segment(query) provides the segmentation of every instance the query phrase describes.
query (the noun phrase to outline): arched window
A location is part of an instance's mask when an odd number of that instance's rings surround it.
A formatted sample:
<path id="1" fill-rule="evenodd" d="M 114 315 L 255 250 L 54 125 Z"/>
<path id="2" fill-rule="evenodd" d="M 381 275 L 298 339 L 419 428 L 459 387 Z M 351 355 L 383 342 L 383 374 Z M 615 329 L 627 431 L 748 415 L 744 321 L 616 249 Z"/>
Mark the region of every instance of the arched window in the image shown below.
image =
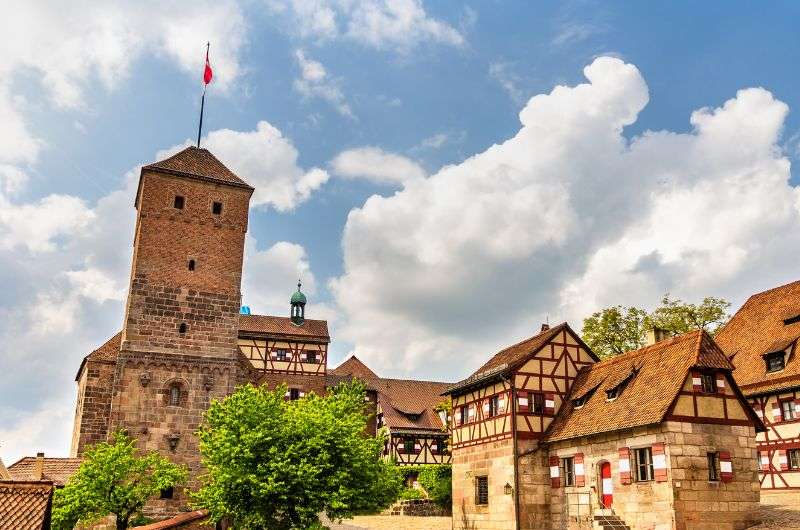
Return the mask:
<path id="1" fill-rule="evenodd" d="M 181 390 L 179 384 L 172 384 L 169 389 L 169 406 L 177 406 L 180 404 L 180 400 Z"/>

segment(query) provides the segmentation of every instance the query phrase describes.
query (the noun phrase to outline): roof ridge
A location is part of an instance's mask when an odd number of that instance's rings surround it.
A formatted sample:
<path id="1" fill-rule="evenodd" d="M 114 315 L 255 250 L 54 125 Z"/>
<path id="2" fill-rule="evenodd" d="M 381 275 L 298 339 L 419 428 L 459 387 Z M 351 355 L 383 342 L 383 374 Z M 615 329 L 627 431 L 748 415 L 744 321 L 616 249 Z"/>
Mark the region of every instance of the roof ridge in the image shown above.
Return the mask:
<path id="1" fill-rule="evenodd" d="M 656 349 L 660 349 L 665 347 L 690 338 L 692 334 L 696 333 L 700 330 L 692 330 L 692 331 L 678 335 L 676 335 L 653 344 L 643 346 L 639 348 L 618 354 L 612 357 L 603 360 L 597 363 L 592 364 L 590 368 L 597 366 L 607 366 L 619 362 L 623 362 L 632 358 L 640 356 L 646 352 L 650 352 Z"/>
<path id="2" fill-rule="evenodd" d="M 453 382 L 440 381 L 436 381 L 420 379 L 410 379 L 392 378 L 388 378 L 377 376 L 382 381 L 396 381 L 416 383 L 425 383 L 434 384 L 449 385 Z"/>
<path id="3" fill-rule="evenodd" d="M 520 345 L 524 343 L 540 337 L 557 329 L 567 326 L 567 322 L 565 321 L 557 325 L 541 331 L 535 335 L 529 337 L 521 340 L 498 351 L 491 357 L 493 357 L 504 352 Z"/>

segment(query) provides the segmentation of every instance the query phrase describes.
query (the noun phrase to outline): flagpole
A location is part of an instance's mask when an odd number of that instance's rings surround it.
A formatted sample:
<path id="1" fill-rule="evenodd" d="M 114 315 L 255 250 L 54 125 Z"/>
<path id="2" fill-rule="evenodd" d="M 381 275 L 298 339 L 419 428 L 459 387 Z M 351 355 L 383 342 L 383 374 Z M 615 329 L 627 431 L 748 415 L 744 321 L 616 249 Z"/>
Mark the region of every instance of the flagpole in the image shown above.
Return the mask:
<path id="1" fill-rule="evenodd" d="M 197 143 L 197 147 L 200 148 L 200 142 L 202 131 L 203 118 L 204 108 L 204 101 L 206 93 L 207 83 L 204 79 L 204 87 L 201 99 L 201 107 L 199 125 L 198 130 Z M 207 42 L 206 65 L 208 65 L 209 57 L 210 42 Z"/>

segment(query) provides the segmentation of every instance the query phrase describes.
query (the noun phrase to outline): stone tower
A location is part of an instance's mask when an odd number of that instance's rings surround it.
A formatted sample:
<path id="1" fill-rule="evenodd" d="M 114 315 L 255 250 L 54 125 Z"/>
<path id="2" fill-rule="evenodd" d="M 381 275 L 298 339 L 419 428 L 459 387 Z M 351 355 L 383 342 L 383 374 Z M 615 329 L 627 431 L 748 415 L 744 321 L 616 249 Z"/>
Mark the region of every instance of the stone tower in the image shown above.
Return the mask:
<path id="1" fill-rule="evenodd" d="M 137 438 L 142 449 L 157 450 L 177 462 L 189 465 L 193 481 L 200 467 L 196 431 L 211 400 L 229 394 L 245 375 L 240 365 L 237 343 L 243 252 L 248 220 L 249 202 L 253 189 L 229 170 L 206 149 L 190 147 L 169 158 L 142 168 L 135 204 L 137 212 L 130 286 L 111 392 L 110 430 L 124 429 Z M 168 515 L 185 502 L 183 492 L 165 492 L 152 511 Z"/>

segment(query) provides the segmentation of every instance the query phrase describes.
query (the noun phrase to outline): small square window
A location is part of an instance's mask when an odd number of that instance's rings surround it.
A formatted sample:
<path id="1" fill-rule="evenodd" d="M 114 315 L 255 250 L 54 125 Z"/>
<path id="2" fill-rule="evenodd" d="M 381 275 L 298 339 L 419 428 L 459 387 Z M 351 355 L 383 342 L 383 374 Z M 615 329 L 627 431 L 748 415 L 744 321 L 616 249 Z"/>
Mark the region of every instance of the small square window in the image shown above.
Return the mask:
<path id="1" fill-rule="evenodd" d="M 716 384 L 716 380 L 714 375 L 710 373 L 701 373 L 701 385 L 703 393 L 716 393 L 717 389 Z"/>
<path id="2" fill-rule="evenodd" d="M 312 363 L 316 363 L 317 361 L 317 357 L 316 352 L 307 352 L 306 356 L 307 362 Z"/>
<path id="3" fill-rule="evenodd" d="M 714 452 L 707 453 L 708 475 L 708 481 L 720 481 L 719 468 L 719 457 L 718 453 Z"/>
<path id="4" fill-rule="evenodd" d="M 413 439 L 408 438 L 403 441 L 403 452 L 407 454 L 413 454 L 415 449 L 415 440 Z"/>
<path id="5" fill-rule="evenodd" d="M 185 334 L 187 330 L 187 326 L 186 323 L 181 323 L 179 326 L 178 330 L 181 335 Z"/>
<path id="6" fill-rule="evenodd" d="M 543 393 L 530 393 L 531 411 L 534 414 L 544 414 L 544 403 L 545 401 Z"/>
<path id="7" fill-rule="evenodd" d="M 171 485 L 170 487 L 165 488 L 160 491 L 160 499 L 172 499 L 174 496 L 174 489 Z"/>
<path id="8" fill-rule="evenodd" d="M 561 458 L 560 465 L 560 471 L 563 478 L 564 485 L 569 487 L 574 486 L 574 458 L 572 457 Z"/>
<path id="9" fill-rule="evenodd" d="M 788 449 L 787 452 L 787 458 L 789 469 L 796 470 L 800 470 L 800 449 Z"/>
<path id="10" fill-rule="evenodd" d="M 183 196 L 176 195 L 174 198 L 174 208 L 177 209 L 182 209 L 184 208 L 185 200 Z"/>
<path id="11" fill-rule="evenodd" d="M 282 361 L 286 361 L 288 357 L 287 350 L 283 349 L 277 349 L 276 354 L 277 360 Z"/>
<path id="12" fill-rule="evenodd" d="M 215 215 L 220 215 L 222 212 L 222 208 L 223 206 L 221 202 L 218 202 L 214 201 L 212 205 L 212 213 Z"/>
<path id="13" fill-rule="evenodd" d="M 499 396 L 494 396 L 489 399 L 488 417 L 492 417 L 497 415 L 499 410 Z"/>
<path id="14" fill-rule="evenodd" d="M 290 392 L 290 396 L 289 396 L 292 401 L 300 399 L 300 390 L 296 388 L 292 388 L 289 392 Z"/>
<path id="15" fill-rule="evenodd" d="M 765 357 L 766 367 L 766 372 L 774 372 L 782 370 L 785 368 L 785 359 L 784 352 L 779 352 L 771 353 Z"/>
<path id="16" fill-rule="evenodd" d="M 787 421 L 796 419 L 795 411 L 794 402 L 793 400 L 784 400 L 780 402 L 782 417 L 782 421 Z"/>
<path id="17" fill-rule="evenodd" d="M 475 505 L 488 505 L 489 501 L 488 488 L 488 476 L 480 476 L 476 477 L 475 486 L 476 489 L 475 494 Z"/>
<path id="18" fill-rule="evenodd" d="M 195 269 L 196 264 L 194 259 L 190 259 L 189 261 L 188 259 L 188 270 L 190 271 L 194 271 Z"/>

